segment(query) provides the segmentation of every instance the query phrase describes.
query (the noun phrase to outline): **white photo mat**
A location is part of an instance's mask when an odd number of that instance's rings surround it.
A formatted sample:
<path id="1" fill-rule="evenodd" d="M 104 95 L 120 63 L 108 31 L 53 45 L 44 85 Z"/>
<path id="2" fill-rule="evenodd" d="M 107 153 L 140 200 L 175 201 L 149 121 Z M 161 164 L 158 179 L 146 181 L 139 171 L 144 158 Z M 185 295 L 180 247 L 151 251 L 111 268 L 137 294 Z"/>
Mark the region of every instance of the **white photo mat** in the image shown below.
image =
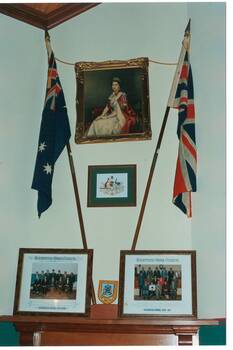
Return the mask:
<path id="1" fill-rule="evenodd" d="M 53 314 L 57 313 L 72 314 L 86 314 L 87 299 L 87 290 L 88 268 L 88 254 L 70 253 L 28 253 L 24 252 L 22 259 L 22 264 L 20 274 L 18 281 L 18 298 L 15 302 L 16 313 L 49 313 Z M 37 271 L 49 271 L 53 271 L 61 271 L 61 274 L 67 273 L 68 277 L 72 273 L 75 277 L 75 281 L 72 285 L 72 289 L 66 298 L 65 291 L 57 290 L 53 286 L 55 298 L 38 293 L 35 297 L 32 293 L 33 284 L 32 279 L 35 275 Z M 72 292 L 72 297 L 69 296 Z"/>
<path id="2" fill-rule="evenodd" d="M 122 267 L 123 271 L 124 279 L 122 283 L 124 287 L 121 286 L 122 301 L 121 310 L 121 315 L 131 315 L 166 316 L 185 316 L 189 317 L 196 316 L 194 310 L 196 307 L 196 302 L 193 306 L 193 293 L 195 293 L 195 286 L 193 286 L 192 271 L 192 256 L 188 254 L 156 254 L 152 253 L 143 255 L 144 254 L 133 254 L 125 255 L 124 266 Z M 138 291 L 135 287 L 135 271 L 139 266 L 143 266 L 143 269 L 147 270 L 154 267 L 162 266 L 168 269 L 172 267 L 179 269 L 181 276 L 181 285 L 179 289 L 179 293 L 180 297 L 179 300 L 165 299 L 156 300 L 156 298 L 150 299 L 150 297 L 145 298 L 135 297 L 135 290 Z"/>

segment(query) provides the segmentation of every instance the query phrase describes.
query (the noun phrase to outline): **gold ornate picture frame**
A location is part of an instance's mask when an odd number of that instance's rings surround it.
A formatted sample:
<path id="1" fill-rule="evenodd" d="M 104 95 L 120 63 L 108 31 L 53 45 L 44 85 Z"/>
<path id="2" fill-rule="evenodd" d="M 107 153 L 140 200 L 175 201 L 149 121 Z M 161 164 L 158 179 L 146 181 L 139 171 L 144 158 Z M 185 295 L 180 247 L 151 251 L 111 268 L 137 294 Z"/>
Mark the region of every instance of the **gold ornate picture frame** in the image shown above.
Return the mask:
<path id="1" fill-rule="evenodd" d="M 90 143 L 120 141 L 143 140 L 151 139 L 151 129 L 149 99 L 148 58 L 137 58 L 124 61 L 119 60 L 98 62 L 77 62 L 75 66 L 77 89 L 76 101 L 77 115 L 75 138 L 75 143 Z"/>

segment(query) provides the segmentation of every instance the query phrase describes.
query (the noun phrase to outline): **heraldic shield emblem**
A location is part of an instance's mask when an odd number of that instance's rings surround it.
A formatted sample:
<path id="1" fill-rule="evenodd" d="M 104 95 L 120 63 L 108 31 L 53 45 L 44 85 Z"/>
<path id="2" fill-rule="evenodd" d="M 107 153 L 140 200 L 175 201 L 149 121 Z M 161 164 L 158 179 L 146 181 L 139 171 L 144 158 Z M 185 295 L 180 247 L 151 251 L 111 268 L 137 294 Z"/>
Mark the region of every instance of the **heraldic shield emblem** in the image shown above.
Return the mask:
<path id="1" fill-rule="evenodd" d="M 108 280 L 100 280 L 99 283 L 98 293 L 98 297 L 101 302 L 105 304 L 110 304 L 114 302 L 116 300 L 118 292 L 118 281 Z"/>

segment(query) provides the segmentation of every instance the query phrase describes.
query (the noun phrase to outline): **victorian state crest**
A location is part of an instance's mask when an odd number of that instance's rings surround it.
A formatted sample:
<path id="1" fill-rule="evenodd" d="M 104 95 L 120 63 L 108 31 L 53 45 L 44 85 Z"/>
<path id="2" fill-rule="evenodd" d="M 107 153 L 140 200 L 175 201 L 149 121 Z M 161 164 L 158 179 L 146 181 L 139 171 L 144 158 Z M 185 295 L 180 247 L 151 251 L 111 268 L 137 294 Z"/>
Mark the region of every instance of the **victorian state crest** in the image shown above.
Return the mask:
<path id="1" fill-rule="evenodd" d="M 118 292 L 118 281 L 108 280 L 100 280 L 99 283 L 98 293 L 98 297 L 101 302 L 105 304 L 110 304 L 114 302 L 116 300 Z"/>

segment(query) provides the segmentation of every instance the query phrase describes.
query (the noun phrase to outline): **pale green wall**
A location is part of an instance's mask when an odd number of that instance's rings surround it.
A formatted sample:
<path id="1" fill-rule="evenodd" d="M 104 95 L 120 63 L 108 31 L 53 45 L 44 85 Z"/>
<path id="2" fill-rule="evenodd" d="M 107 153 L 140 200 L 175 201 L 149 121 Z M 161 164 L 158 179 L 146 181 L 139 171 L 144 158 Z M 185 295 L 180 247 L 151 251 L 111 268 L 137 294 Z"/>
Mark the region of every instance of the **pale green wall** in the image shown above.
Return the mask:
<path id="1" fill-rule="evenodd" d="M 46 57 L 42 54 L 44 45 L 42 31 L 1 14 L 0 15 L 0 91 L 0 206 L 0 279 L 1 283 L 0 302 L 0 314 L 12 314 L 17 262 L 19 247 L 28 246 L 36 246 L 43 241 L 38 225 L 40 226 L 33 209 L 35 205 L 34 194 L 30 188 L 32 177 L 32 168 L 35 161 L 35 147 L 38 137 L 38 130 L 40 123 L 39 117 L 45 93 L 44 87 L 47 79 Z"/>
<path id="2" fill-rule="evenodd" d="M 63 153 L 56 165 L 53 187 L 54 204 L 38 221 L 36 210 L 37 193 L 30 189 L 38 140 L 38 136 L 44 97 L 47 71 L 46 53 L 43 40 L 43 32 L 0 14 L 0 43 L 4 45 L 0 59 L 1 94 L 0 164 L 1 172 L 1 190 L 0 213 L 1 217 L 0 246 L 0 266 L 6 267 L 0 270 L 1 280 L 0 314 L 12 314 L 18 247 L 82 247 L 71 180 L 66 153 Z M 66 99 L 72 131 L 71 147 L 73 151 L 87 237 L 89 247 L 94 249 L 94 280 L 96 291 L 99 279 L 118 279 L 119 261 L 119 250 L 130 249 L 151 162 L 166 105 L 175 67 L 150 64 L 150 99 L 153 139 L 147 142 L 126 142 L 111 144 L 85 145 L 76 145 L 73 140 L 76 118 L 75 103 L 76 87 L 73 67 L 58 63 L 58 68 Z M 70 20 L 50 31 L 52 46 L 58 58 L 72 62 L 85 60 L 97 61 L 113 59 L 125 59 L 146 56 L 150 59 L 175 62 L 179 54 L 184 30 L 193 9 L 185 3 L 173 4 L 148 3 L 144 4 L 104 4 L 100 5 L 81 15 Z M 223 267 L 225 259 L 224 211 L 218 212 L 209 224 L 204 246 L 198 239 L 209 209 L 204 203 L 213 200 L 215 184 L 206 180 L 200 183 L 199 192 L 194 197 L 194 220 L 188 220 L 171 202 L 177 150 L 176 128 L 177 124 L 177 111 L 171 111 L 159 156 L 145 213 L 137 249 L 196 249 L 198 254 L 198 270 L 201 271 L 203 263 L 210 269 L 212 268 L 213 253 L 216 249 L 216 242 L 211 237 L 211 233 L 218 222 L 222 231 L 222 243 L 218 250 L 218 258 Z M 138 178 L 138 206 L 134 208 L 86 208 L 87 186 L 87 166 L 97 164 L 128 164 L 137 164 Z M 225 316 L 224 293 L 223 289 L 225 272 L 222 268 L 220 285 L 205 273 L 205 282 L 210 288 L 214 287 L 218 289 L 210 304 L 201 273 L 198 277 L 199 293 L 199 315 L 207 317 L 221 317 Z M 217 128 L 219 115 L 207 109 L 200 92 L 197 79 L 194 75 L 194 83 L 196 88 L 198 142 L 204 145 L 217 142 L 222 149 L 226 139 L 222 132 L 218 139 L 212 140 L 206 120 Z M 207 153 L 199 154 L 202 159 L 197 175 L 202 179 L 206 179 L 212 171 L 210 160 L 214 159 L 218 173 L 217 182 L 221 202 L 225 199 L 224 185 L 225 181 L 224 154 L 214 155 L 209 147 Z M 194 73 L 198 73 L 204 63 L 211 72 L 211 61 L 208 63 L 209 53 L 198 48 L 201 59 L 197 57 L 192 61 Z M 197 30 L 203 23 L 196 14 L 202 10 L 202 3 L 195 10 L 195 22 L 193 26 Z M 214 90 L 216 96 L 224 111 L 224 93 Z M 197 46 L 198 37 L 194 31 L 192 41 L 193 47 Z M 221 24 L 225 20 L 221 5 L 219 20 Z M 210 82 L 208 93 L 212 92 L 214 83 Z M 218 42 L 213 41 L 210 47 L 214 50 Z M 224 65 L 224 52 L 219 62 Z M 207 260 L 203 262 L 203 256 L 210 256 Z M 221 125 L 225 124 L 224 113 Z M 224 76 L 220 82 L 224 86 Z M 206 20 L 211 22 L 211 15 Z M 206 32 L 206 36 L 213 34 Z"/>
<path id="3" fill-rule="evenodd" d="M 197 123 L 196 131 L 197 135 L 198 157 L 198 192 L 195 197 L 194 206 L 194 213 L 191 230 L 192 242 L 192 247 L 197 250 L 198 262 L 197 266 L 198 280 L 198 304 L 200 318 L 208 315 L 212 317 L 223 315 L 225 304 L 225 266 L 226 262 L 225 251 L 226 239 L 225 235 L 226 195 L 226 185 L 225 181 L 226 171 L 226 122 L 225 118 L 226 110 L 226 95 L 225 80 L 226 76 L 225 55 L 226 50 L 225 27 L 225 3 L 209 3 L 201 4 L 193 3 L 188 5 L 188 14 L 192 19 L 192 51 L 193 73 L 195 80 L 195 88 Z M 215 288 L 217 283 L 219 287 Z"/>

